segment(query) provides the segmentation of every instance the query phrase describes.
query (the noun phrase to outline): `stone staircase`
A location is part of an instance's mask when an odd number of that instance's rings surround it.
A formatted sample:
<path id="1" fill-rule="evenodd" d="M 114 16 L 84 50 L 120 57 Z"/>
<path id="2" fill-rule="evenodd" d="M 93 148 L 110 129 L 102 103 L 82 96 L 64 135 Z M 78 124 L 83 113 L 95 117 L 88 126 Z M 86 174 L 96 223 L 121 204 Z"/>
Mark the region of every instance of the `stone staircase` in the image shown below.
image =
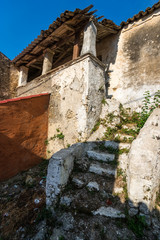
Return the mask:
<path id="1" fill-rule="evenodd" d="M 104 141 L 95 143 L 93 149 L 90 148 L 82 158 L 76 158 L 75 161 L 73 170 L 69 178 L 68 183 L 60 195 L 55 211 L 56 219 L 56 226 L 53 232 L 51 239 L 72 239 L 83 240 L 88 239 L 92 240 L 103 239 L 136 239 L 132 231 L 126 228 L 124 237 L 124 228 L 120 229 L 118 225 L 126 225 L 125 215 L 126 209 L 125 199 L 123 203 L 115 190 L 118 189 L 122 192 L 120 194 L 124 195 L 123 188 L 124 185 L 123 180 L 124 169 L 119 175 L 118 167 L 119 149 L 126 149 L 126 145 L 129 149 L 129 144 L 118 143 L 113 141 Z M 116 184 L 116 179 L 119 182 Z M 118 184 L 122 187 L 117 186 Z"/>
<path id="2" fill-rule="evenodd" d="M 151 223 L 150 215 L 145 215 L 145 222 L 143 211 L 135 207 L 132 202 L 128 199 L 127 186 L 128 155 L 132 142 L 137 136 L 138 133 L 136 115 L 129 110 L 125 111 L 118 103 L 111 102 L 110 104 L 104 107 L 99 121 L 96 125 L 87 143 L 78 143 L 53 155 L 49 163 L 46 190 L 47 206 L 52 209 L 54 216 L 54 228 L 48 228 L 53 233 L 49 239 L 54 240 L 121 240 L 136 239 L 153 240 L 160 239 L 160 229 L 159 222 L 154 215 Z"/>

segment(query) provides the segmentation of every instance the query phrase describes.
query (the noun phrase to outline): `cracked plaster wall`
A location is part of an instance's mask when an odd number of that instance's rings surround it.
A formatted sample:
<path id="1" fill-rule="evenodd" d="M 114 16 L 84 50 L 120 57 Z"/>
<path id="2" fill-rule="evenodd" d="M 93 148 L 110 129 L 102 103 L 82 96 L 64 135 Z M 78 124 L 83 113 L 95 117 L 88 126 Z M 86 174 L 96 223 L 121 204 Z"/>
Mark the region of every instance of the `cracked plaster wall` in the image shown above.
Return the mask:
<path id="1" fill-rule="evenodd" d="M 69 144 L 75 143 L 79 141 L 85 141 L 90 135 L 91 131 L 99 117 L 101 112 L 101 108 L 102 100 L 105 96 L 104 73 L 104 69 L 102 64 L 94 57 L 88 54 L 70 63 L 59 68 L 56 71 L 52 70 L 48 73 L 28 83 L 26 86 L 18 88 L 18 96 L 25 96 L 47 92 L 51 94 L 50 96 L 48 136 L 49 141 L 48 150 L 49 155 L 65 147 Z M 62 132 L 65 139 L 59 139 L 58 137 L 54 137 Z"/>
<path id="2" fill-rule="evenodd" d="M 106 78 L 109 83 L 109 87 L 107 91 L 108 95 L 111 95 L 123 104 L 127 105 L 128 103 L 132 108 L 137 108 L 140 104 L 144 96 L 143 95 L 145 91 L 149 90 L 152 95 L 160 88 L 160 68 L 159 64 L 160 60 L 160 10 L 156 10 L 151 14 L 123 28 L 121 32 L 117 35 L 111 35 L 102 41 L 97 45 L 97 55 L 101 55 L 103 63 L 106 64 L 106 69 L 107 73 Z"/>

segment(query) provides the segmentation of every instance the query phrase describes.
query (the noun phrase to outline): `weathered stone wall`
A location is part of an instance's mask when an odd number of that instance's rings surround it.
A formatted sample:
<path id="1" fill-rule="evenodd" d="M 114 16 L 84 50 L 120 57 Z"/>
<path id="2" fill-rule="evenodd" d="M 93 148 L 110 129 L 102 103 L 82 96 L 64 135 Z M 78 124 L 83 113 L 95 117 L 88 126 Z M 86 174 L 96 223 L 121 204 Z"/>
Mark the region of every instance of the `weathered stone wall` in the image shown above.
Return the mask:
<path id="1" fill-rule="evenodd" d="M 49 140 L 48 150 L 50 154 L 60 149 L 65 147 L 69 144 L 72 144 L 78 141 L 82 141 L 86 140 L 100 115 L 101 109 L 102 100 L 105 96 L 104 75 L 104 68 L 102 64 L 96 58 L 88 54 L 68 63 L 61 67 L 51 71 L 44 75 L 30 82 L 25 86 L 18 88 L 18 96 L 25 96 L 33 94 L 37 94 L 47 92 L 51 93 L 50 101 L 49 122 L 48 138 Z M 58 134 L 62 133 L 61 136 Z"/>
<path id="2" fill-rule="evenodd" d="M 9 90 L 10 74 L 10 61 L 5 55 L 0 52 L 0 100 L 6 99 L 9 98 Z"/>
<path id="3" fill-rule="evenodd" d="M 0 100 L 2 100 L 16 97 L 16 89 L 18 84 L 19 72 L 11 62 L 5 55 L 0 52 Z"/>
<path id="4" fill-rule="evenodd" d="M 146 90 L 149 90 L 153 95 L 156 90 L 160 89 L 160 69 L 159 65 L 160 59 L 160 36 L 159 32 L 160 16 L 160 10 L 158 10 L 146 17 L 125 27 L 117 36 L 110 36 L 105 39 L 97 45 L 97 55 L 102 55 L 102 60 L 106 65 L 106 70 L 108 71 L 108 75 L 106 77 L 110 85 L 108 89 L 108 95 L 111 95 L 123 104 L 129 104 L 133 107 L 137 107 L 143 99 L 143 95 Z"/>
<path id="5" fill-rule="evenodd" d="M 128 182 L 128 195 L 134 206 L 138 206 L 139 203 L 145 203 L 149 210 L 152 210 L 155 205 L 156 195 L 159 189 L 160 181 L 160 109 L 155 109 L 141 130 L 137 138 L 133 141 L 129 155 L 129 159 Z"/>
<path id="6" fill-rule="evenodd" d="M 49 95 L 43 95 L 45 96 L 30 97 L 19 99 L 6 100 L 0 102 L 0 181 L 4 180 L 11 177 L 15 175 L 19 172 L 27 169 L 39 163 L 42 159 L 46 157 L 46 149 L 45 140 L 47 139 L 48 121 L 48 113 Z"/>
<path id="7" fill-rule="evenodd" d="M 10 66 L 10 79 L 9 90 L 10 94 L 9 97 L 12 98 L 16 97 L 17 95 L 17 90 L 19 75 L 19 70 L 15 67 L 13 63 L 11 63 Z"/>

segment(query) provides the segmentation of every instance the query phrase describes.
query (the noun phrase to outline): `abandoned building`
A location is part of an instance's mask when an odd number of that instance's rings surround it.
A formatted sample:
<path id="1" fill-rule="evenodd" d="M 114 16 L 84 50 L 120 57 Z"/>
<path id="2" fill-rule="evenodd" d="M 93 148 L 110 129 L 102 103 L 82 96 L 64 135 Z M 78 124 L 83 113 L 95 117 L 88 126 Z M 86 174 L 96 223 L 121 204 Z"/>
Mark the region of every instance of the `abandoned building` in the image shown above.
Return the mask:
<path id="1" fill-rule="evenodd" d="M 91 11 L 92 5 L 82 10 L 77 9 L 73 12 L 67 10 L 63 13 L 44 31 L 16 57 L 11 61 L 0 52 L 0 113 L 1 119 L 0 124 L 1 146 L 6 145 L 11 147 L 6 156 L 6 148 L 2 147 L 0 154 L 0 168 L 0 180 L 6 179 L 40 162 L 42 157 L 50 158 L 56 152 L 78 142 L 93 141 L 97 140 L 97 135 L 92 134 L 95 125 L 103 113 L 103 108 L 107 109 L 111 106 L 112 112 L 121 104 L 126 108 L 139 111 L 142 105 L 145 91 L 149 91 L 152 96 L 160 89 L 160 1 L 152 7 L 140 12 L 119 26 L 107 19 L 102 20 L 94 15 L 95 11 Z M 151 210 L 155 202 L 155 195 L 159 185 L 160 164 L 155 159 L 154 166 L 146 164 L 146 168 L 151 167 L 153 180 L 150 187 L 154 200 L 146 200 L 147 207 Z M 49 189 L 52 184 L 48 182 L 47 193 L 48 206 L 54 202 L 53 186 Z M 66 163 L 66 169 L 62 170 L 66 182 L 74 163 Z M 86 145 L 76 145 L 76 154 L 80 154 L 84 151 L 92 150 Z M 133 201 L 138 202 L 141 197 L 134 198 L 135 187 L 129 193 Z M 132 176 L 129 176 L 129 184 L 136 186 L 137 178 L 132 184 Z M 148 126 L 152 126 L 151 121 L 158 118 L 160 112 L 156 111 L 157 118 L 152 117 Z M 55 173 L 57 167 L 50 165 L 50 169 Z M 134 163 L 134 150 L 130 156 Z M 26 157 L 22 163 L 22 155 Z M 65 153 L 61 157 L 63 162 Z M 138 164 L 132 168 L 139 168 Z M 145 139 L 142 133 L 143 143 Z M 56 155 L 54 161 L 60 155 Z M 156 125 L 160 123 L 157 119 Z M 15 165 L 13 169 L 11 162 Z M 105 102 L 109 106 L 104 106 Z"/>

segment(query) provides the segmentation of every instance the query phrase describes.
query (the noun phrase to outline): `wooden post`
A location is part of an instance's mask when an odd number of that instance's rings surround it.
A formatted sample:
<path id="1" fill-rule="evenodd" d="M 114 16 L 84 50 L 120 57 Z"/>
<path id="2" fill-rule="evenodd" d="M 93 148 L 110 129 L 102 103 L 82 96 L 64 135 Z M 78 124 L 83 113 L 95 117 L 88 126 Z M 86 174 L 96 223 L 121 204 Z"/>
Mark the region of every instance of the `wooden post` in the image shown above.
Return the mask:
<path id="1" fill-rule="evenodd" d="M 72 58 L 73 60 L 77 58 L 79 56 L 80 52 L 80 45 L 79 47 L 80 39 L 80 32 L 78 32 L 77 34 L 76 32 L 75 39 L 73 50 L 73 54 Z"/>

